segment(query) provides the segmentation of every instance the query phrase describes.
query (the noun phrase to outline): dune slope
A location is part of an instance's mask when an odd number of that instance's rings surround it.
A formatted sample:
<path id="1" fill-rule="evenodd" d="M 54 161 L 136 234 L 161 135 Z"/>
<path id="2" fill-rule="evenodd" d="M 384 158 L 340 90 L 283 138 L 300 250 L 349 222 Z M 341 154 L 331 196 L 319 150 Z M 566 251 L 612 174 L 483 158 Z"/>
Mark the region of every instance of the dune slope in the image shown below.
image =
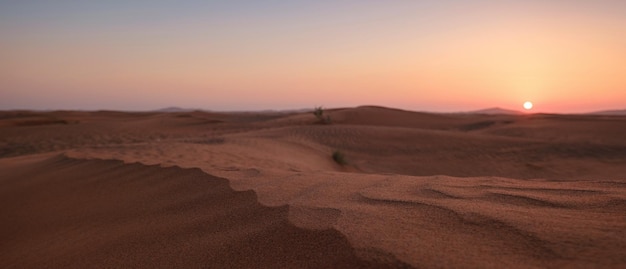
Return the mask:
<path id="1" fill-rule="evenodd" d="M 0 268 L 200 268 L 205 267 L 228 268 L 280 268 L 403 267 L 402 263 L 390 260 L 386 264 L 358 259 L 345 237 L 335 230 L 306 230 L 290 224 L 287 218 L 288 206 L 268 207 L 260 205 L 253 191 L 236 192 L 230 188 L 227 180 L 208 175 L 197 169 L 164 168 L 139 164 L 125 164 L 119 161 L 80 160 L 60 156 L 26 165 L 3 166 L 1 170 L 0 209 L 4 218 L 0 225 Z"/>

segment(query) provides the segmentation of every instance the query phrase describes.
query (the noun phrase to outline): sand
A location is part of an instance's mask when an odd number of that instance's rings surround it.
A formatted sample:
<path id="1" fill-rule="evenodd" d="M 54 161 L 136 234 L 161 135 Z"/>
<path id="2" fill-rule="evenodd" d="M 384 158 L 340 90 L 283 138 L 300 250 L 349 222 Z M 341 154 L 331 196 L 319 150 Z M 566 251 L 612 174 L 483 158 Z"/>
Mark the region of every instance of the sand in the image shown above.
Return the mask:
<path id="1" fill-rule="evenodd" d="M 44 112 L 13 111 L 0 114 L 0 208 L 4 219 L 0 227 L 0 268 L 128 267 L 137 268 L 167 267 L 310 268 L 618 268 L 626 267 L 626 117 L 594 115 L 500 115 L 419 113 L 378 107 L 360 107 L 325 111 L 332 117 L 332 124 L 318 124 L 312 113 L 217 113 L 199 112 L 170 113 L 76 112 L 70 111 Z M 340 166 L 330 157 L 337 149 L 345 155 L 348 164 Z"/>

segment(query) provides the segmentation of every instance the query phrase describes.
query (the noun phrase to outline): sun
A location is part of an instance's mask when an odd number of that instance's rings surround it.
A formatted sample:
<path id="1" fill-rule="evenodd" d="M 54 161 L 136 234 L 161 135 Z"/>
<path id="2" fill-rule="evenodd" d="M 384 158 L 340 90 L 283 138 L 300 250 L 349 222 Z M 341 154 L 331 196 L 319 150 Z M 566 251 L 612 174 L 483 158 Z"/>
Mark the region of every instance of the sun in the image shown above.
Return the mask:
<path id="1" fill-rule="evenodd" d="M 526 101 L 523 105 L 524 109 L 529 110 L 533 108 L 533 103 L 529 101 Z"/>

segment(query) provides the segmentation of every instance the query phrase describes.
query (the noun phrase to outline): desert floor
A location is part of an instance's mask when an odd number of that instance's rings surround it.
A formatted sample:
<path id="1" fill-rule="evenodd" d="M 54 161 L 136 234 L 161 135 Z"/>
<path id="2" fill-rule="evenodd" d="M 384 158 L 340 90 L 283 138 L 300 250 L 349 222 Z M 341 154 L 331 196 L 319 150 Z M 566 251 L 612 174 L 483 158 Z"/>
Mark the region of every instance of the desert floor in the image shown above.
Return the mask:
<path id="1" fill-rule="evenodd" d="M 332 124 L 320 124 L 311 113 L 116 112 L 110 111 L 87 112 L 65 111 L 46 112 L 0 111 L 0 268 L 404 268 L 626 268 L 626 117 L 612 116 L 527 114 L 523 115 L 429 114 L 369 106 L 325 111 L 332 118 Z M 338 164 L 331 156 L 340 150 L 347 164 Z"/>

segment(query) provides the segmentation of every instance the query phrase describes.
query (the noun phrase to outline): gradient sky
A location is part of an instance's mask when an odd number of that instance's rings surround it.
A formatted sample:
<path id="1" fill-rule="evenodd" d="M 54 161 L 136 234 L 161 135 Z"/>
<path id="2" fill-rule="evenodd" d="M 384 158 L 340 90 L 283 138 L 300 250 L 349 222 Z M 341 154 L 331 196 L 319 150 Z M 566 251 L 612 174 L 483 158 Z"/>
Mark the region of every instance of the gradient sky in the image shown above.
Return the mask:
<path id="1" fill-rule="evenodd" d="M 0 1 L 0 109 L 90 109 L 146 110 L 172 106 L 218 110 L 247 110 L 353 106 L 369 104 L 424 111 L 463 111 L 496 106 L 520 110 L 524 101 L 533 101 L 537 112 L 585 112 L 597 110 L 626 108 L 626 0 L 486 1 L 439 0 L 427 1 L 233 1 Z"/>

